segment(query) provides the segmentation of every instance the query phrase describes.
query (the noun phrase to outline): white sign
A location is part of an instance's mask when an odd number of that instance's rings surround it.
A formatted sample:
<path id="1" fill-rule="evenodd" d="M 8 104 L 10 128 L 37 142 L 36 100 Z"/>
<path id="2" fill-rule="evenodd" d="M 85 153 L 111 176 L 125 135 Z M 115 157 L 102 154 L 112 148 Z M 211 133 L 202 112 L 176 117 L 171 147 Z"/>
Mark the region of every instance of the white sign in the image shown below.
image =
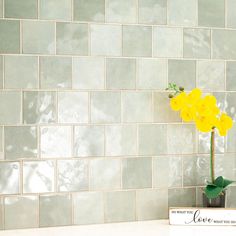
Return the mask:
<path id="1" fill-rule="evenodd" d="M 235 225 L 236 227 L 236 209 L 214 208 L 170 208 L 169 211 L 169 221 L 171 225 L 223 225 Z"/>

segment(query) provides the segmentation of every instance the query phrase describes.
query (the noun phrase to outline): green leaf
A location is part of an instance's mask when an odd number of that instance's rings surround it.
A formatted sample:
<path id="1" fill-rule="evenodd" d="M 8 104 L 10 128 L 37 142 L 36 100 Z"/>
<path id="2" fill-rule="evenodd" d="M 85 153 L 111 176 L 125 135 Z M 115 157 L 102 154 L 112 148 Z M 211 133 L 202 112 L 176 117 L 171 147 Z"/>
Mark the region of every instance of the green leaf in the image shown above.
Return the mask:
<path id="1" fill-rule="evenodd" d="M 219 187 L 222 187 L 223 189 L 224 183 L 224 178 L 221 176 L 220 176 L 216 178 L 214 182 L 215 185 Z"/>
<path id="2" fill-rule="evenodd" d="M 223 187 L 219 187 L 214 185 L 207 185 L 205 189 L 205 193 L 207 197 L 208 198 L 210 199 L 218 197 L 223 190 L 224 189 Z"/>
<path id="3" fill-rule="evenodd" d="M 234 182 L 236 182 L 231 180 L 225 179 L 224 180 L 223 188 L 227 188 L 226 187 Z"/>

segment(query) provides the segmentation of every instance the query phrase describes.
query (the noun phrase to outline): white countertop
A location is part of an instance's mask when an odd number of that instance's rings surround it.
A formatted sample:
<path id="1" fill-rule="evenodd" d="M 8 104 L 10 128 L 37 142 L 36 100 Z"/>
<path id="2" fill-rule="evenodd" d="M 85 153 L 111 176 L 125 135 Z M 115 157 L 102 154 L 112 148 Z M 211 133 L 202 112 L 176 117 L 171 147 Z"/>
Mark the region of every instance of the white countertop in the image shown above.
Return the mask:
<path id="1" fill-rule="evenodd" d="M 168 220 L 162 220 L 160 221 L 152 221 L 130 222 L 126 223 L 104 224 L 97 225 L 75 226 L 58 227 L 48 228 L 27 229 L 23 230 L 14 230 L 0 231 L 0 236 L 127 236 L 146 236 L 200 236 L 208 235 L 221 236 L 236 236 L 236 226 L 170 226 Z"/>

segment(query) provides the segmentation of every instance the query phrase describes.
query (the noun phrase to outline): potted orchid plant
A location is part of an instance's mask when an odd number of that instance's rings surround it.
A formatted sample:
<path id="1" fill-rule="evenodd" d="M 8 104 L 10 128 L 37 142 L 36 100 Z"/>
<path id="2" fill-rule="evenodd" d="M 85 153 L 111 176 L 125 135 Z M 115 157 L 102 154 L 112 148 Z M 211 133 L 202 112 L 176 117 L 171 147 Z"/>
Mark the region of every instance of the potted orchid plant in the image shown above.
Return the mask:
<path id="1" fill-rule="evenodd" d="M 220 111 L 217 105 L 217 101 L 215 97 L 210 94 L 203 96 L 202 91 L 198 88 L 194 89 L 188 93 L 186 93 L 183 87 L 178 87 L 176 84 L 170 83 L 166 90 L 172 91 L 169 95 L 170 101 L 170 106 L 172 110 L 179 112 L 180 116 L 184 122 L 194 122 L 197 129 L 201 132 L 210 132 L 211 135 L 210 140 L 210 181 L 206 185 L 203 192 L 203 207 L 225 207 L 225 194 L 226 187 L 233 183 L 234 181 L 226 179 L 221 176 L 215 177 L 215 133 L 218 132 L 220 136 L 226 136 L 229 129 L 231 129 L 233 125 L 233 119 L 224 112 Z"/>

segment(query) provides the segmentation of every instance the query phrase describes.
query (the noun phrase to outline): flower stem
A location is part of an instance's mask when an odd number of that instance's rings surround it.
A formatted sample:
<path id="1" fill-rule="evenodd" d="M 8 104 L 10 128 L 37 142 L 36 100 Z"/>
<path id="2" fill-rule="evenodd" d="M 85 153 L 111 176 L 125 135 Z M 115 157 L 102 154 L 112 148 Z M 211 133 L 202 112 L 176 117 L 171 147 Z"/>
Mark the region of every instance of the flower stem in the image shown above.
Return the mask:
<path id="1" fill-rule="evenodd" d="M 210 170 L 211 180 L 213 184 L 215 180 L 215 129 L 213 126 L 211 133 L 210 149 Z"/>

